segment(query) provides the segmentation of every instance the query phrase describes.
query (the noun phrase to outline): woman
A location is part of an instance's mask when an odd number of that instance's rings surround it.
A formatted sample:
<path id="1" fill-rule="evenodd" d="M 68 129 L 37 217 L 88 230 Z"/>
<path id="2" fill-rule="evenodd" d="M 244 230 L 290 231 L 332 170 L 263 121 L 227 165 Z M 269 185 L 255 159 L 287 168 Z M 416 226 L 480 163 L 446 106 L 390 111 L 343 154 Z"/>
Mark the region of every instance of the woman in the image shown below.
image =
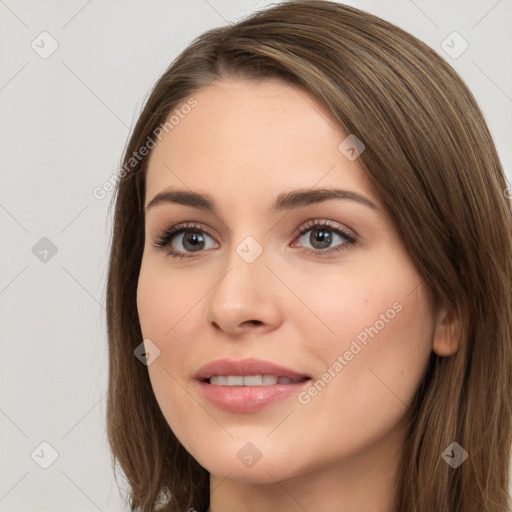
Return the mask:
<path id="1" fill-rule="evenodd" d="M 208 31 L 188 46 L 156 83 L 129 141 L 118 182 L 107 293 L 110 370 L 107 427 L 113 454 L 129 481 L 131 509 L 180 511 L 295 510 L 399 512 L 506 512 L 510 506 L 508 492 L 512 415 L 511 339 L 512 283 L 511 211 L 503 172 L 489 131 L 473 96 L 454 70 L 426 45 L 395 26 L 365 12 L 336 3 L 312 0 L 273 6 L 230 26 Z"/>

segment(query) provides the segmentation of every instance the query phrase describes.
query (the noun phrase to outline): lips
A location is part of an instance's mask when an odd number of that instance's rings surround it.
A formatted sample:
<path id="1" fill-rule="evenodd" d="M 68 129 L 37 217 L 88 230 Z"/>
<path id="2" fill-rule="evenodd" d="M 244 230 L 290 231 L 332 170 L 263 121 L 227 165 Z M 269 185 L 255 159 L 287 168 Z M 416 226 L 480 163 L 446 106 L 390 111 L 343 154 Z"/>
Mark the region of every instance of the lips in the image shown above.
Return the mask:
<path id="1" fill-rule="evenodd" d="M 219 360 L 209 363 L 201 368 L 195 376 L 204 397 L 211 403 L 219 408 L 230 412 L 243 413 L 255 412 L 275 401 L 296 394 L 308 385 L 311 379 L 308 375 L 268 361 L 250 358 L 238 361 L 226 359 Z"/>

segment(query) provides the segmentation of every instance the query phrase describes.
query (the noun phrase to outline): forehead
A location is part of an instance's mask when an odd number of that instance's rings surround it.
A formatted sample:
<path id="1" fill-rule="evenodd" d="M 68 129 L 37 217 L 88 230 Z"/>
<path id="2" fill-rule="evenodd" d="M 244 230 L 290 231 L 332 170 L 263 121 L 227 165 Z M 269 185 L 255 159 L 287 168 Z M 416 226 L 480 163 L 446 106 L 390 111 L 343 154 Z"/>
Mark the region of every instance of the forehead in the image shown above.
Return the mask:
<path id="1" fill-rule="evenodd" d="M 168 187 L 185 188 L 214 195 L 221 203 L 236 194 L 241 204 L 245 201 L 254 202 L 266 196 L 266 203 L 280 192 L 294 188 L 341 186 L 376 197 L 371 191 L 370 183 L 357 160 L 351 162 L 339 151 L 339 145 L 348 135 L 339 124 L 327 106 L 306 90 L 295 85 L 275 80 L 268 80 L 256 82 L 224 80 L 213 84 L 193 95 L 196 105 L 173 119 L 180 120 L 162 138 L 153 150 L 149 162 L 146 183 L 146 205 L 155 194 Z M 179 115 L 180 105 L 172 111 Z"/>

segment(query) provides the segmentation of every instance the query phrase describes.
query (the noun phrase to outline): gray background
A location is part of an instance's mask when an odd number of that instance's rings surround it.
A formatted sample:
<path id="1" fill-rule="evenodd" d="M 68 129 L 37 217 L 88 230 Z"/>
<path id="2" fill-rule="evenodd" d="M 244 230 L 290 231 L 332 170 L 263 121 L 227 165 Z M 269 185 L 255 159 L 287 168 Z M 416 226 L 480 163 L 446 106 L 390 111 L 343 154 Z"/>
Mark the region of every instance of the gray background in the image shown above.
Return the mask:
<path id="1" fill-rule="evenodd" d="M 272 2 L 264 1 L 193 0 L 188 2 L 119 0 L 24 1 L 0 0 L 0 105 L 2 149 L 0 153 L 0 218 L 2 233 L 0 296 L 2 337 L 0 379 L 0 511 L 126 511 L 114 483 L 105 431 L 107 360 L 104 300 L 110 224 L 108 210 L 111 194 L 98 201 L 92 192 L 117 171 L 125 142 L 151 86 L 177 54 L 195 37 L 207 29 L 226 24 Z M 486 116 L 509 178 L 511 170 L 512 78 L 511 39 L 512 2 L 508 0 L 450 1 L 402 0 L 364 0 L 345 2 L 376 14 L 404 28 L 430 45 L 451 63 L 473 91 Z M 440 44 L 455 30 L 469 43 L 469 48 L 456 59 L 446 54 Z M 460 50 L 462 41 L 454 40 L 452 53 Z M 54 41 L 59 47 L 49 56 Z"/>

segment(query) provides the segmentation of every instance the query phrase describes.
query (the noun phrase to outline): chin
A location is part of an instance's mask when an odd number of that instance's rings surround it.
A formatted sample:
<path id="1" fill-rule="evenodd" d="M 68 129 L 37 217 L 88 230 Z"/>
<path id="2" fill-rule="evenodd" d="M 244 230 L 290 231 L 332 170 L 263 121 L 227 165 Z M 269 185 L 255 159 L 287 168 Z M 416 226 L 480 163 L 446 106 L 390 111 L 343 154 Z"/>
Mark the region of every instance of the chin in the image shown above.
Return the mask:
<path id="1" fill-rule="evenodd" d="M 231 480 L 248 483 L 259 484 L 274 484 L 278 481 L 283 481 L 301 475 L 297 468 L 290 467 L 290 461 L 286 462 L 280 461 L 265 461 L 261 460 L 250 468 L 243 467 L 243 464 L 233 463 L 231 459 L 227 460 L 205 461 L 205 464 L 201 464 L 210 474 Z M 282 467 L 287 464 L 289 467 Z"/>
<path id="2" fill-rule="evenodd" d="M 280 449 L 270 443 L 264 446 L 260 442 L 257 449 L 251 442 L 230 440 L 232 441 L 224 444 L 218 443 L 214 451 L 210 446 L 195 447 L 191 454 L 210 474 L 242 482 L 265 484 L 289 479 L 311 471 L 314 464 L 308 464 L 306 460 L 302 460 L 298 457 L 289 457 L 293 453 L 300 453 L 301 447 L 295 448 L 281 445 Z"/>

